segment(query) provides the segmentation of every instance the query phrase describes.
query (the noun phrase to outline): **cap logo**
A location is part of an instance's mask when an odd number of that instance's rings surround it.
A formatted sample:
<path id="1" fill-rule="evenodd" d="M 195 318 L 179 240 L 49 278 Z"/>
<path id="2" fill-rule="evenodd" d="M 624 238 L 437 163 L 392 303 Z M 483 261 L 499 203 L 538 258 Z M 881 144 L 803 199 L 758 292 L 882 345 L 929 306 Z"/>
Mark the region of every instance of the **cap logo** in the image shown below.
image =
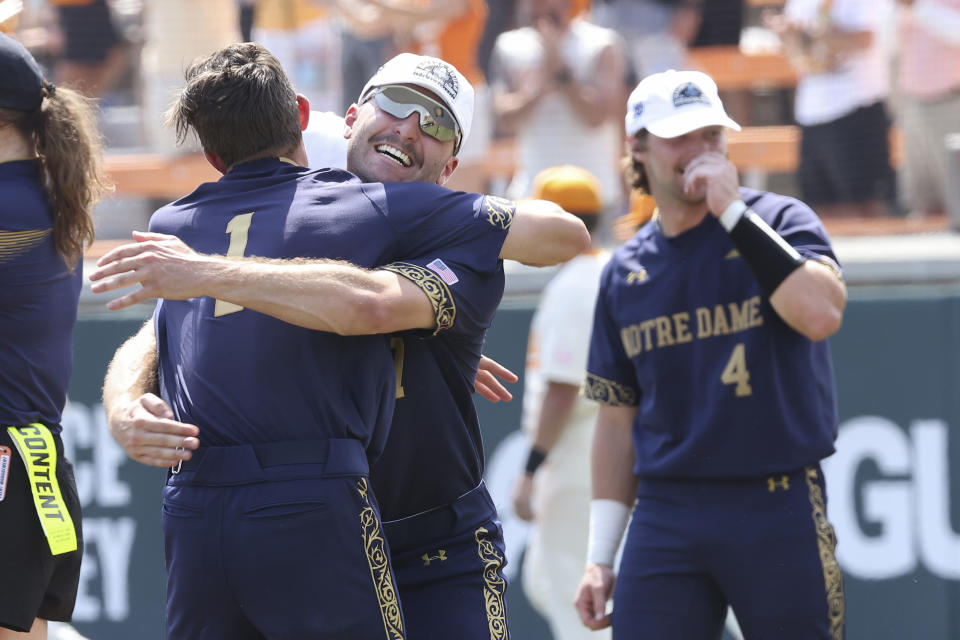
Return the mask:
<path id="1" fill-rule="evenodd" d="M 459 82 L 455 72 L 451 66 L 444 62 L 439 60 L 421 61 L 412 74 L 417 77 L 427 79 L 439 85 L 451 100 L 455 100 L 460 90 Z"/>
<path id="2" fill-rule="evenodd" d="M 697 103 L 711 106 L 710 100 L 707 97 L 694 83 L 688 82 L 677 88 L 673 93 L 672 99 L 674 107 L 680 107 L 685 105 Z"/>
<path id="3" fill-rule="evenodd" d="M 642 102 L 637 102 L 633 107 L 633 118 L 640 118 L 644 110 L 644 106 Z"/>

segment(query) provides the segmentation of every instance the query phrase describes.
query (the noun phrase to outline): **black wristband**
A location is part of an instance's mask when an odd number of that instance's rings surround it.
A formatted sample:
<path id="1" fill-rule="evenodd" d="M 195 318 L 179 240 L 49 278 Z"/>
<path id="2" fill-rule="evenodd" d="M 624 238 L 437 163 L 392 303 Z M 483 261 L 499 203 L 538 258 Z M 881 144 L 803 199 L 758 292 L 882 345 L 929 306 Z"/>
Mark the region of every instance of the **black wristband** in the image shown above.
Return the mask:
<path id="1" fill-rule="evenodd" d="M 757 279 L 762 291 L 769 297 L 786 278 L 806 260 L 801 255 L 751 210 L 747 209 L 729 232 L 731 240 Z"/>
<path id="2" fill-rule="evenodd" d="M 534 474 L 539 467 L 545 460 L 548 453 L 536 447 L 531 447 L 526 463 L 525 470 L 526 474 Z"/>

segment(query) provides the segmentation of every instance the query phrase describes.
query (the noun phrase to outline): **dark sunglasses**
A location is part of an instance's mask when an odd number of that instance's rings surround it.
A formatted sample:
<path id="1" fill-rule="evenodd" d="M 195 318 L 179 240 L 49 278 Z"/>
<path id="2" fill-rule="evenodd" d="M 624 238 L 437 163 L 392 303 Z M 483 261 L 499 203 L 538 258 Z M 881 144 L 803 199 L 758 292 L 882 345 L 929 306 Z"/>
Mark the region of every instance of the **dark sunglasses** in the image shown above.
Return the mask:
<path id="1" fill-rule="evenodd" d="M 455 141 L 454 154 L 459 150 L 461 135 L 460 129 L 450 110 L 443 104 L 415 90 L 400 85 L 389 85 L 375 89 L 372 96 L 378 107 L 394 117 L 405 119 L 415 112 L 419 112 L 419 125 L 422 132 L 441 142 Z"/>

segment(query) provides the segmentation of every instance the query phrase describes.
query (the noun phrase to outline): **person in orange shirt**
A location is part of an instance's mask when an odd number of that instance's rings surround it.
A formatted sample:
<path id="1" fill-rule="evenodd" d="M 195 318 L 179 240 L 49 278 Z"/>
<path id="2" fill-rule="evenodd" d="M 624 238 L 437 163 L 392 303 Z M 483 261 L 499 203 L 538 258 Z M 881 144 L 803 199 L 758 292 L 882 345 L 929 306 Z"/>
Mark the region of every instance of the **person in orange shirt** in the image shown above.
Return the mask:
<path id="1" fill-rule="evenodd" d="M 441 58 L 458 68 L 474 86 L 476 92 L 473 125 L 470 137 L 459 154 L 460 164 L 456 173 L 446 185 L 455 190 L 483 192 L 487 190 L 486 158 L 492 135 L 491 100 L 485 77 L 478 60 L 478 50 L 485 28 L 488 11 L 486 0 L 428 0 L 424 2 L 409 2 L 412 16 L 418 16 L 406 34 L 398 34 L 398 49 Z"/>

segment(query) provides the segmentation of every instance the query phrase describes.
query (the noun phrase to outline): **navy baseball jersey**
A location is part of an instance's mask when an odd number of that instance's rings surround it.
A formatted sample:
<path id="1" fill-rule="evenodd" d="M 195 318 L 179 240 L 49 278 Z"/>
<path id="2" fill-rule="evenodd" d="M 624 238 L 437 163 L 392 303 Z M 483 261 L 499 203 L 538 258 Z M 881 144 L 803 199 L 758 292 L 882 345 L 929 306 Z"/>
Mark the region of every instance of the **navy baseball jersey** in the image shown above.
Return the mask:
<path id="1" fill-rule="evenodd" d="M 61 432 L 60 421 L 72 367 L 72 340 L 81 283 L 82 270 L 80 260 L 68 266 L 54 247 L 52 214 L 42 184 L 41 166 L 35 161 L 13 161 L 0 164 L 0 188 L 4 200 L 0 217 L 0 361 L 0 422 L 4 425 L 23 425 L 36 422 L 44 423 L 55 433 Z"/>
<path id="2" fill-rule="evenodd" d="M 181 301 L 162 300 L 155 312 L 162 392 L 179 420 L 199 425 L 206 445 L 332 438 L 356 438 L 362 442 L 373 460 L 382 450 L 394 405 L 396 371 L 387 336 L 344 337 L 297 327 L 259 313 L 206 297 Z M 194 193 L 158 211 L 151 220 L 150 230 L 176 235 L 198 252 L 277 258 L 335 258 L 370 267 L 449 250 L 487 238 L 496 246 L 506 232 L 484 212 L 491 205 L 480 195 L 459 193 L 425 183 L 363 184 L 350 174 L 339 170 L 310 170 L 276 159 L 265 159 L 238 165 L 216 183 L 203 184 Z M 431 298 L 440 330 L 451 324 L 457 311 L 441 268 L 413 265 L 415 280 Z M 497 268 L 498 248 L 492 255 L 460 253 L 464 266 L 482 273 Z"/>
<path id="3" fill-rule="evenodd" d="M 655 220 L 642 227 L 632 239 L 617 250 L 603 272 L 595 314 L 585 395 L 604 404 L 639 407 L 632 431 L 636 455 L 635 473 L 641 476 L 697 478 L 754 476 L 804 467 L 832 454 L 837 427 L 833 369 L 827 341 L 813 342 L 785 324 L 761 292 L 757 281 L 715 217 L 709 215 L 697 226 L 671 239 L 664 236 Z M 807 206 L 793 198 L 741 188 L 742 200 L 801 254 L 837 269 L 837 262 L 822 224 Z"/>
<path id="4" fill-rule="evenodd" d="M 405 332 L 390 339 L 397 365 L 398 387 L 397 400 L 387 448 L 372 470 L 371 478 L 384 520 L 394 520 L 450 503 L 479 485 L 483 475 L 483 448 L 477 413 L 473 401 L 474 380 L 486 333 L 502 297 L 504 278 L 501 266 L 490 272 L 480 273 L 462 266 L 456 253 L 446 249 L 442 253 L 445 261 L 450 261 L 448 279 L 457 281 L 449 286 L 456 304 L 456 320 L 449 329 L 434 336 L 423 337 L 422 332 Z M 469 247 L 469 251 L 497 258 L 501 246 L 488 243 Z M 490 198 L 489 202 L 502 204 L 506 202 Z"/>

